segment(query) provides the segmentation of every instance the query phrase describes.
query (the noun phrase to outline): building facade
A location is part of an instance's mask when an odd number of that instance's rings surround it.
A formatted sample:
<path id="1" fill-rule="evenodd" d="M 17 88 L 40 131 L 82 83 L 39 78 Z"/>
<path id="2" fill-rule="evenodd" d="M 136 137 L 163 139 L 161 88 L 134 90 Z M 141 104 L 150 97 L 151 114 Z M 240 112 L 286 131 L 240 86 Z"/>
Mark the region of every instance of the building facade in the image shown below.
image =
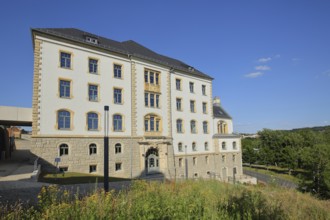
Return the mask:
<path id="1" fill-rule="evenodd" d="M 158 54 L 133 41 L 118 42 L 76 29 L 32 29 L 34 56 L 32 148 L 33 153 L 40 157 L 44 169 L 54 170 L 56 168 L 66 171 L 103 174 L 103 140 L 105 129 L 104 106 L 109 106 L 109 176 L 133 178 L 159 173 L 168 178 L 195 177 L 207 178 L 212 177 L 225 180 L 242 176 L 241 146 L 240 137 L 233 134 L 232 119 L 223 109 L 218 98 L 213 99 L 211 77 L 178 60 Z"/>

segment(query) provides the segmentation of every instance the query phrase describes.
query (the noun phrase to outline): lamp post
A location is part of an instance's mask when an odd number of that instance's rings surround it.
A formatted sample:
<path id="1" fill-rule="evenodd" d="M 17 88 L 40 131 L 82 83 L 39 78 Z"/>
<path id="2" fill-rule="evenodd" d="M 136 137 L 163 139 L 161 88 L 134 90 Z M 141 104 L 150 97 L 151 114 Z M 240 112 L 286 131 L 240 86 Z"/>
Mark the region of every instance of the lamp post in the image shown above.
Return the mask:
<path id="1" fill-rule="evenodd" d="M 104 145 L 104 188 L 105 192 L 108 192 L 109 190 L 109 141 L 108 137 L 109 133 L 109 106 L 104 106 Z"/>

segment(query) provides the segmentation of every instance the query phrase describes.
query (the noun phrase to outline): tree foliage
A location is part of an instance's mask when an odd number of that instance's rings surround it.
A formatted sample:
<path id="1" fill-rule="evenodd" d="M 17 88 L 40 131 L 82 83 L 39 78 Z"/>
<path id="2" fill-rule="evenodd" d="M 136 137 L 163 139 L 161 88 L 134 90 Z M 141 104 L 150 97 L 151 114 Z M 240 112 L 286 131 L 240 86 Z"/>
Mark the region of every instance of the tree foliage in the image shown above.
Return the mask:
<path id="1" fill-rule="evenodd" d="M 313 193 L 322 198 L 330 198 L 330 128 L 326 128 L 325 130 L 317 130 L 307 129 L 290 131 L 286 131 L 265 129 L 259 132 L 258 133 L 259 138 L 242 140 L 243 161 L 244 163 L 268 165 L 276 166 L 289 169 L 289 173 L 293 170 L 301 169 L 305 170 L 305 175 L 302 176 L 302 187 L 308 191 Z"/>

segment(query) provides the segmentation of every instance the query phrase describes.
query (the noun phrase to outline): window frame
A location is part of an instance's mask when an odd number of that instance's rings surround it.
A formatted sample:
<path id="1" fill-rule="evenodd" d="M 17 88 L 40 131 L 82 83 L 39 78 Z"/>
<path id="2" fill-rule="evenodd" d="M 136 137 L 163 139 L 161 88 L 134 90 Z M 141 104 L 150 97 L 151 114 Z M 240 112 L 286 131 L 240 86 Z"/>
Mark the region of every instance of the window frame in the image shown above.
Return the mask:
<path id="1" fill-rule="evenodd" d="M 63 143 L 59 145 L 59 155 L 60 157 L 64 156 L 68 156 L 69 154 L 69 145 L 65 143 Z"/>
<path id="2" fill-rule="evenodd" d="M 115 171 L 118 172 L 123 170 L 122 167 L 122 162 L 116 162 L 115 165 Z"/>
<path id="3" fill-rule="evenodd" d="M 56 126 L 57 130 L 72 130 L 73 128 L 73 112 L 67 109 L 60 109 L 56 111 L 56 115 L 57 119 L 56 122 Z M 69 114 L 69 116 L 65 116 L 66 118 L 69 117 L 69 127 L 66 127 L 66 120 L 68 119 L 65 119 L 65 121 L 63 123 L 64 126 L 62 128 L 60 125 L 61 118 L 59 114 L 61 112 L 68 112 Z"/>
<path id="4" fill-rule="evenodd" d="M 88 57 L 88 73 L 96 75 L 100 74 L 99 73 L 99 59 L 92 57 Z M 94 61 L 95 61 L 95 63 L 91 62 Z"/>
<path id="5" fill-rule="evenodd" d="M 90 83 L 88 83 L 88 100 L 91 102 L 99 102 L 100 100 L 99 93 L 100 89 L 98 84 Z M 97 90 L 92 89 L 94 90 L 91 90 L 91 88 L 93 86 L 97 88 Z M 95 91 L 96 91 L 96 99 L 95 96 Z M 92 92 L 93 94 L 90 93 Z"/>
<path id="6" fill-rule="evenodd" d="M 100 128 L 100 114 L 96 112 L 92 111 L 86 113 L 86 118 L 87 130 L 90 131 L 98 131 Z M 94 126 L 94 124 L 96 120 L 97 126 L 97 128 L 92 127 L 88 126 L 90 125 L 90 114 L 93 114 L 97 116 L 95 120 L 95 118 L 92 119 L 92 123 Z"/>
<path id="7" fill-rule="evenodd" d="M 207 102 L 202 102 L 202 108 L 203 114 L 207 114 L 208 113 L 207 108 Z"/>
<path id="8" fill-rule="evenodd" d="M 194 82 L 189 82 L 189 89 L 190 93 L 195 93 L 194 90 Z"/>
<path id="9" fill-rule="evenodd" d="M 182 98 L 178 98 L 177 96 L 176 101 L 176 110 L 179 111 L 183 111 L 182 104 Z M 178 104 L 179 102 L 179 107 L 181 108 L 178 108 Z"/>
<path id="10" fill-rule="evenodd" d="M 175 78 L 175 82 L 176 90 L 178 91 L 182 91 L 182 79 L 178 78 Z M 179 81 L 179 85 L 178 83 Z"/>
<path id="11" fill-rule="evenodd" d="M 115 104 L 122 105 L 124 103 L 123 100 L 123 88 L 115 87 L 113 89 L 113 103 Z M 118 102 L 118 95 L 120 99 L 120 102 Z M 117 92 L 116 94 L 116 91 L 120 91 L 119 95 Z"/>
<path id="12" fill-rule="evenodd" d="M 71 99 L 72 97 L 72 81 L 71 79 L 59 78 L 58 81 L 58 97 L 64 99 Z M 61 92 L 61 82 L 69 82 L 69 96 L 63 95 L 62 97 Z M 67 89 L 67 85 L 65 88 L 66 88 L 64 93 L 66 93 Z"/>
<path id="13" fill-rule="evenodd" d="M 207 121 L 203 121 L 203 132 L 204 134 L 208 134 L 209 133 L 208 122 Z"/>
<path id="14" fill-rule="evenodd" d="M 192 134 L 197 134 L 197 124 L 196 120 L 191 120 L 190 123 L 190 128 L 192 129 L 190 129 Z"/>
<path id="15" fill-rule="evenodd" d="M 89 146 L 89 154 L 90 156 L 95 155 L 97 155 L 97 145 L 95 143 L 91 143 L 87 146 Z"/>
<path id="16" fill-rule="evenodd" d="M 73 53 L 68 51 L 60 50 L 59 53 L 59 67 L 63 69 L 65 69 L 72 70 L 72 66 L 73 64 L 72 59 L 73 61 L 72 57 L 73 59 Z M 67 57 L 64 62 L 64 64 L 62 67 L 62 54 L 65 54 L 70 55 L 68 59 Z M 69 67 L 67 64 L 67 60 L 69 60 Z"/>
<path id="17" fill-rule="evenodd" d="M 206 85 L 203 84 L 202 87 L 202 95 L 207 96 L 206 91 Z"/>
<path id="18" fill-rule="evenodd" d="M 194 100 L 190 100 L 190 112 L 192 113 L 196 113 L 196 101 Z"/>
<path id="19" fill-rule="evenodd" d="M 122 64 L 114 63 L 113 64 L 113 77 L 117 79 L 123 79 L 123 66 Z M 119 70 L 117 69 L 116 68 L 116 67 L 120 67 L 120 71 L 119 75 L 120 73 L 120 77 L 118 77 L 118 72 Z"/>
<path id="20" fill-rule="evenodd" d="M 177 133 L 182 134 L 184 133 L 184 126 L 183 119 L 179 118 L 176 120 L 176 127 Z M 181 121 L 181 125 L 179 130 L 178 124 L 179 126 L 178 122 Z"/>
<path id="21" fill-rule="evenodd" d="M 114 113 L 112 116 L 112 131 L 115 132 L 124 132 L 124 117 L 123 115 L 118 113 Z M 119 125 L 118 122 L 119 119 L 115 119 L 115 116 L 119 116 L 121 117 L 120 121 L 121 119 L 121 130 L 120 130 L 116 127 Z M 116 122 L 117 124 L 114 123 Z"/>
<path id="22" fill-rule="evenodd" d="M 122 152 L 122 144 L 120 143 L 116 143 L 115 146 L 115 154 L 121 154 Z"/>

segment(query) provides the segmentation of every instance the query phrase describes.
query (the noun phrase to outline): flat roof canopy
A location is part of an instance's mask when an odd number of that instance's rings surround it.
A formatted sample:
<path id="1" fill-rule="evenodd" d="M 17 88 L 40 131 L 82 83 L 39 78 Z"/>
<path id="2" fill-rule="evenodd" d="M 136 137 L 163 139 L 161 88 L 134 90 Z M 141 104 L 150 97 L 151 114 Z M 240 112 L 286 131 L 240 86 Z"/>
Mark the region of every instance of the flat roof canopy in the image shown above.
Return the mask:
<path id="1" fill-rule="evenodd" d="M 0 125 L 13 126 L 32 126 L 32 108 L 13 107 L 9 106 L 0 106 Z"/>

